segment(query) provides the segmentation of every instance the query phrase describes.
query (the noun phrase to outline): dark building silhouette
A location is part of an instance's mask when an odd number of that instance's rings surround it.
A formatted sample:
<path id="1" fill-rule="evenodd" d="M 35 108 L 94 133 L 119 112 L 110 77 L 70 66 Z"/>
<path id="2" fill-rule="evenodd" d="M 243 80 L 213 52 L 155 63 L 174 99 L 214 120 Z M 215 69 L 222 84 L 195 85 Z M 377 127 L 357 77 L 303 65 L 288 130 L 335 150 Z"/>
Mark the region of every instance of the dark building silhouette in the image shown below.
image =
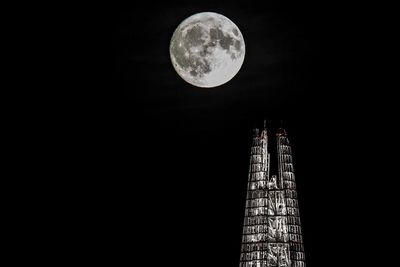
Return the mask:
<path id="1" fill-rule="evenodd" d="M 276 136 L 277 140 L 278 175 L 270 175 L 270 155 L 268 152 L 268 140 L 267 131 L 264 123 L 264 130 L 255 129 L 252 142 L 248 183 L 240 262 L 240 267 L 261 267 L 270 266 L 305 267 L 305 261 L 304 249 L 298 205 L 295 179 L 293 165 L 291 147 L 285 130 L 281 128 L 277 132 Z"/>

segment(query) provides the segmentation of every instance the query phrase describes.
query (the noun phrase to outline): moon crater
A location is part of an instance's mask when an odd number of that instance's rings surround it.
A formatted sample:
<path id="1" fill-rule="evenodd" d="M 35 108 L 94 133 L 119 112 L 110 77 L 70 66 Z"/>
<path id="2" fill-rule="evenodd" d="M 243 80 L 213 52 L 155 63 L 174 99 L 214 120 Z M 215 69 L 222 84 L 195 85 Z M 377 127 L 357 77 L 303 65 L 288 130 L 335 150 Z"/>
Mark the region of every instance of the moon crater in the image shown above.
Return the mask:
<path id="1" fill-rule="evenodd" d="M 184 80 L 193 85 L 200 87 L 215 87 L 224 84 L 233 78 L 240 69 L 244 59 L 245 51 L 245 46 L 242 34 L 238 28 L 234 23 L 224 16 L 213 12 L 202 12 L 194 15 L 184 20 L 175 31 L 171 39 L 170 48 L 170 54 L 171 60 L 176 71 Z"/>

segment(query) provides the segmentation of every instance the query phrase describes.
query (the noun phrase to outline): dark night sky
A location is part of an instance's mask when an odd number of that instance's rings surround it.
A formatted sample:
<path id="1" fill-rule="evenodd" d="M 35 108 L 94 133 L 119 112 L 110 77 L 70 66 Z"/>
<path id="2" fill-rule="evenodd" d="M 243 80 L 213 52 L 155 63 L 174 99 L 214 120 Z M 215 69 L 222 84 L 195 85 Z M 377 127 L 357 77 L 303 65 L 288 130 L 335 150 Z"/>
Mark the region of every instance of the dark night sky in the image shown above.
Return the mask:
<path id="1" fill-rule="evenodd" d="M 106 154 L 107 169 L 112 174 L 101 181 L 106 189 L 101 193 L 112 235 L 116 237 L 115 245 L 120 251 L 120 255 L 131 255 L 131 260 L 146 259 L 146 266 L 238 266 L 239 262 L 251 134 L 254 125 L 262 126 L 262 119 L 267 119 L 271 137 L 282 121 L 292 144 L 308 266 L 343 266 L 341 257 L 334 256 L 340 247 L 343 256 L 351 253 L 354 245 L 351 238 L 361 240 L 352 230 L 359 226 L 358 215 L 352 214 L 352 207 L 361 205 L 352 188 L 357 188 L 361 179 L 360 166 L 367 164 L 359 156 L 367 152 L 364 145 L 372 134 L 364 123 L 366 119 L 367 93 L 356 83 L 360 74 L 355 68 L 357 46 L 349 15 L 339 7 L 313 2 L 282 5 L 265 3 L 261 6 L 245 2 L 236 4 L 220 1 L 185 1 L 174 3 L 168 1 L 168 5 L 149 3 L 112 9 L 105 15 L 111 34 L 111 68 L 105 70 L 107 77 L 100 78 L 98 89 L 107 97 L 96 104 L 102 111 L 89 111 L 101 118 L 102 138 L 98 140 L 98 152 Z M 246 56 L 241 70 L 231 81 L 219 87 L 208 89 L 195 87 L 182 80 L 173 69 L 169 56 L 169 42 L 173 32 L 182 20 L 193 14 L 205 11 L 217 12 L 230 18 L 241 30 L 246 44 Z M 365 133 L 354 142 L 353 133 L 361 131 Z M 348 216 L 348 221 L 338 216 Z"/>

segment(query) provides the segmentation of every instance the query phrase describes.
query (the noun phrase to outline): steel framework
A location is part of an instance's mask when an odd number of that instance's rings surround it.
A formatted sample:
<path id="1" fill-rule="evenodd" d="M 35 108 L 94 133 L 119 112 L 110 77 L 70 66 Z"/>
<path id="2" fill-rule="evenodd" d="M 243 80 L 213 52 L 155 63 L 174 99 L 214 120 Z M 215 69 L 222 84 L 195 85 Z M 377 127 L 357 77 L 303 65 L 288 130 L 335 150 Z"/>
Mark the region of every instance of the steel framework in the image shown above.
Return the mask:
<path id="1" fill-rule="evenodd" d="M 293 267 L 305 267 L 305 259 L 303 241 L 298 205 L 296 186 L 293 165 L 291 147 L 285 129 L 279 129 L 277 133 L 278 175 L 274 175 L 270 176 L 270 155 L 268 152 L 268 139 L 267 130 L 264 122 L 264 129 L 260 131 L 258 128 L 254 130 L 253 140 L 251 150 L 246 203 L 240 262 L 240 267 L 268 267 L 272 266 L 276 267 L 280 266 Z"/>

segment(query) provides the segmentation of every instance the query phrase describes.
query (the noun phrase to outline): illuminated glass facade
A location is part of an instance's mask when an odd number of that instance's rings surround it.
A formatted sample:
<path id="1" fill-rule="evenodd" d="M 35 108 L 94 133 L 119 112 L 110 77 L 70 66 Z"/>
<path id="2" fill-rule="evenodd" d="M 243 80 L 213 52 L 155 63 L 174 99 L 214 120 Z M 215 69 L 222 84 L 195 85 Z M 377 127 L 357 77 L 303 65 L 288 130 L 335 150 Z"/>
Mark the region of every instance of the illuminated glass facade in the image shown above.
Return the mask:
<path id="1" fill-rule="evenodd" d="M 293 167 L 291 148 L 285 130 L 279 128 L 277 135 L 278 175 L 270 175 L 270 155 L 268 152 L 268 139 L 266 127 L 261 131 L 255 128 L 251 150 L 249 174 L 242 242 L 240 262 L 240 267 L 263 267 L 270 266 L 305 267 L 305 261 L 304 251 L 298 205 L 295 179 Z"/>

